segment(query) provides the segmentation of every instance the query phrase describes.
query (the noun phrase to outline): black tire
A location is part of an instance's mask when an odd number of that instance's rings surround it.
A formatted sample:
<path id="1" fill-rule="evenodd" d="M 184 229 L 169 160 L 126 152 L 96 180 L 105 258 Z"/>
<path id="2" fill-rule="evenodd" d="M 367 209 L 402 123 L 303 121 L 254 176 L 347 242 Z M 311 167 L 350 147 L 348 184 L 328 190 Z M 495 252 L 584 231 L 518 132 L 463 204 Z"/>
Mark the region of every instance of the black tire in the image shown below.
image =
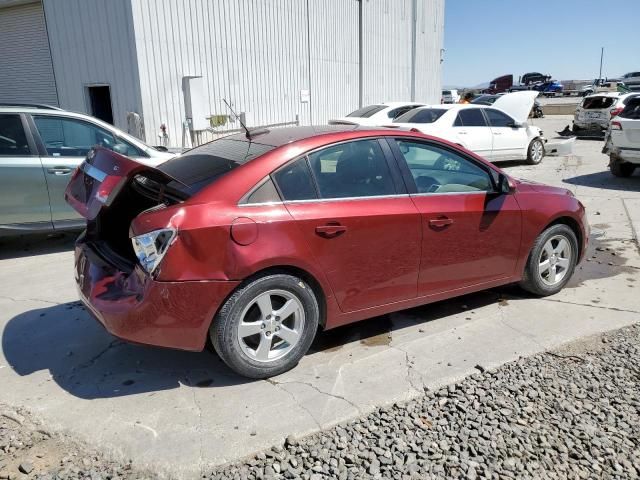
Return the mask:
<path id="1" fill-rule="evenodd" d="M 626 162 L 621 161 L 616 157 L 612 155 L 610 158 L 610 169 L 611 173 L 615 176 L 624 178 L 629 177 L 635 172 L 636 165 Z"/>
<path id="2" fill-rule="evenodd" d="M 295 366 L 308 350 L 314 338 L 318 328 L 320 317 L 320 312 L 317 298 L 311 287 L 300 278 L 285 274 L 271 274 L 248 281 L 237 289 L 225 302 L 215 317 L 211 326 L 209 334 L 214 348 L 223 361 L 234 371 L 243 376 L 256 379 L 262 379 L 277 375 L 289 370 Z M 257 361 L 244 352 L 238 337 L 238 329 L 243 310 L 249 305 L 260 295 L 271 290 L 283 290 L 296 297 L 302 305 L 304 312 L 304 325 L 299 339 L 288 353 L 280 358 L 263 362 Z M 278 336 L 274 334 L 274 341 Z"/>
<path id="3" fill-rule="evenodd" d="M 529 145 L 527 151 L 527 163 L 531 165 L 535 165 L 540 163 L 544 157 L 545 153 L 544 145 L 543 141 L 539 138 L 534 138 Z M 538 148 L 540 148 L 540 155 L 536 154 Z"/>
<path id="4" fill-rule="evenodd" d="M 531 250 L 524 270 L 523 277 L 519 285 L 525 290 L 540 297 L 552 295 L 562 290 L 573 274 L 577 261 L 579 253 L 579 249 L 577 237 L 573 231 L 569 226 L 562 224 L 557 224 L 548 228 L 538 236 Z M 570 246 L 572 252 L 566 272 L 562 280 L 554 285 L 550 285 L 544 282 L 539 271 L 539 260 L 546 242 L 557 236 L 566 239 Z"/>

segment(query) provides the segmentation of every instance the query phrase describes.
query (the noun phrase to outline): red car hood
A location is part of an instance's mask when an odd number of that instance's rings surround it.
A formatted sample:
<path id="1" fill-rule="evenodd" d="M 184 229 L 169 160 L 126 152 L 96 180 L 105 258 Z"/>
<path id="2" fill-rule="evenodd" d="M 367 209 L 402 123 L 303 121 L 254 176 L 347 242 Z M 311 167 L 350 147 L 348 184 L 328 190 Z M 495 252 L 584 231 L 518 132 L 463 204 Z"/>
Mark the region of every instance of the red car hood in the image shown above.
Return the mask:
<path id="1" fill-rule="evenodd" d="M 569 190 L 564 188 L 552 186 L 529 180 L 525 179 L 515 179 L 517 183 L 517 188 L 522 191 L 533 191 L 541 193 L 546 193 L 562 195 L 566 195 L 573 196 L 573 193 Z"/>

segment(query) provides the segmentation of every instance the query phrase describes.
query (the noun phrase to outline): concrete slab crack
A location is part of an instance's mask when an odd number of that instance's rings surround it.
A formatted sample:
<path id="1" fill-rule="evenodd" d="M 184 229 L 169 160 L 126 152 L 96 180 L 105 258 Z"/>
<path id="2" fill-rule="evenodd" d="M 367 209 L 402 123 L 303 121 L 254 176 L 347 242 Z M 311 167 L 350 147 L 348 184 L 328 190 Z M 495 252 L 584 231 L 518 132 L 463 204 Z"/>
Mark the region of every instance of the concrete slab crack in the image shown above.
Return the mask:
<path id="1" fill-rule="evenodd" d="M 203 477 L 205 469 L 204 464 L 204 444 L 202 431 L 203 419 L 203 415 L 202 408 L 196 397 L 196 388 L 191 380 L 187 376 L 187 380 L 192 392 L 193 402 L 196 408 L 198 416 L 198 423 L 196 427 L 196 431 L 198 435 L 199 439 L 199 460 L 198 460 L 200 472 L 200 476 Z"/>
<path id="2" fill-rule="evenodd" d="M 291 397 L 291 398 L 297 406 L 306 412 L 316 425 L 318 429 L 323 429 L 320 423 L 312 412 L 306 407 L 301 403 L 299 401 L 295 395 L 291 392 L 282 387 L 280 383 L 271 379 L 266 379 L 266 381 L 280 390 L 284 392 Z"/>
<path id="3" fill-rule="evenodd" d="M 113 348 L 120 346 L 125 344 L 120 340 L 114 339 L 102 350 L 88 360 L 78 365 L 74 366 L 70 371 L 74 373 L 92 366 L 104 355 Z"/>
<path id="4" fill-rule="evenodd" d="M 53 305 L 62 305 L 68 302 L 57 302 L 46 300 L 35 298 L 18 298 L 7 296 L 0 296 L 0 299 L 3 299 L 8 300 L 14 302 L 36 302 L 45 303 Z"/>
<path id="5" fill-rule="evenodd" d="M 550 302 L 559 303 L 576 306 L 581 306 L 593 308 L 597 309 L 615 311 L 620 312 L 640 314 L 640 311 L 633 310 L 607 306 L 601 305 L 591 304 L 587 304 L 576 302 L 571 302 L 564 300 L 555 299 L 549 298 L 542 298 L 538 300 Z"/>
<path id="6" fill-rule="evenodd" d="M 405 358 L 406 376 L 407 381 L 413 390 L 420 394 L 424 393 L 427 389 L 425 384 L 421 373 L 413 366 L 412 361 L 410 357 L 410 353 L 402 348 L 395 346 L 391 346 L 389 347 L 400 352 L 404 353 Z M 422 383 L 422 386 L 416 386 L 413 376 L 418 375 Z"/>
<path id="7" fill-rule="evenodd" d="M 278 382 L 269 378 L 268 382 L 276 385 L 299 384 L 307 386 L 311 388 L 321 394 L 337 399 L 341 400 L 347 403 L 357 410 L 358 414 L 362 414 L 360 407 L 350 400 L 343 396 L 324 391 L 319 388 L 311 383 L 300 381 L 296 381 Z"/>

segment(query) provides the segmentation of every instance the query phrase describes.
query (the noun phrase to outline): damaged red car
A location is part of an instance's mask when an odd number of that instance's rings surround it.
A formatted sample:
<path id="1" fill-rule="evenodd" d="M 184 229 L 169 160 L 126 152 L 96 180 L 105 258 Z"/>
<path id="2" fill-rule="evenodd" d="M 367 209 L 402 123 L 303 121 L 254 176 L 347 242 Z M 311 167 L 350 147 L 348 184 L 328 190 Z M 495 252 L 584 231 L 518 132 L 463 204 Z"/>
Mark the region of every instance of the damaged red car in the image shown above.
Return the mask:
<path id="1" fill-rule="evenodd" d="M 137 343 L 199 351 L 209 340 L 229 368 L 247 377 L 265 378 L 293 368 L 308 350 L 317 331 L 504 284 L 519 283 L 525 290 L 540 296 L 554 294 L 564 287 L 584 254 L 589 233 L 583 206 L 568 190 L 516 180 L 473 153 L 438 138 L 396 129 L 331 126 L 284 128 L 229 136 L 193 149 L 153 169 L 102 147 L 92 150 L 72 178 L 66 192 L 67 201 L 87 219 L 87 230 L 78 238 L 75 254 L 75 272 L 80 295 L 87 307 L 112 335 Z"/>

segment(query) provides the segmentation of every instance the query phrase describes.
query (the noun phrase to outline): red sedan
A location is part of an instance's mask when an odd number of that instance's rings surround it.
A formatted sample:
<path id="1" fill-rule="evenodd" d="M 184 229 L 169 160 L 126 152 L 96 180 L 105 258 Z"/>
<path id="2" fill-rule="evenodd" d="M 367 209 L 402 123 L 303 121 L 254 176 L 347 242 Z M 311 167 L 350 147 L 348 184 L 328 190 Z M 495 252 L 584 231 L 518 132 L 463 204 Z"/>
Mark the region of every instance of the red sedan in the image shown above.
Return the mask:
<path id="1" fill-rule="evenodd" d="M 209 337 L 219 355 L 233 370 L 248 377 L 265 378 L 293 368 L 308 349 L 318 329 L 328 329 L 359 320 L 517 281 L 533 295 L 552 295 L 564 287 L 584 253 L 589 232 L 583 206 L 568 190 L 515 180 L 473 153 L 437 138 L 400 130 L 334 126 L 287 128 L 234 135 L 198 147 L 153 169 L 106 149 L 95 148 L 73 176 L 66 193 L 67 201 L 88 220 L 87 229 L 77 242 L 75 257 L 76 277 L 82 301 L 110 333 L 132 342 L 200 351 Z"/>

